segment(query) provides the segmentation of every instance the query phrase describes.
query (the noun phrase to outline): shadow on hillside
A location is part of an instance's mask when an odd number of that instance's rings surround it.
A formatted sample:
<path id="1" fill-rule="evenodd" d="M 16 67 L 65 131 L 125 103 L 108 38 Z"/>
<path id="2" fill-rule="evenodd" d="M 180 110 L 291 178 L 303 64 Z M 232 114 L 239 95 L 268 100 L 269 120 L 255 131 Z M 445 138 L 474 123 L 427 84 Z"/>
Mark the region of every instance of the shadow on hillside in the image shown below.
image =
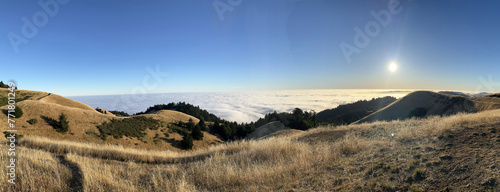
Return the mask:
<path id="1" fill-rule="evenodd" d="M 171 144 L 172 146 L 177 148 L 181 148 L 180 143 L 180 141 L 173 139 L 163 138 L 159 138 L 162 140 L 166 142 Z"/>
<path id="2" fill-rule="evenodd" d="M 55 129 L 57 129 L 58 124 L 57 120 L 53 119 L 49 117 L 45 116 L 42 115 L 41 117 L 44 121 Z"/>
<path id="3" fill-rule="evenodd" d="M 7 117 L 8 115 L 8 110 L 2 110 L 2 113 L 6 115 Z"/>

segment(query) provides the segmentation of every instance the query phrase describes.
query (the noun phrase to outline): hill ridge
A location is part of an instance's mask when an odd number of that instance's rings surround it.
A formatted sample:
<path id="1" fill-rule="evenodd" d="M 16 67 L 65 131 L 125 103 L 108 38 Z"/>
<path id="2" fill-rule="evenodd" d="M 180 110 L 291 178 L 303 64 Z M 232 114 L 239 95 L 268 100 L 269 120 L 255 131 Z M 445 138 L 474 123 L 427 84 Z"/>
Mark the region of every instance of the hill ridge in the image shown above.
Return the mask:
<path id="1" fill-rule="evenodd" d="M 500 108 L 500 98 L 490 97 L 485 96 L 481 97 L 470 97 L 458 95 L 453 95 L 438 93 L 430 91 L 415 91 L 399 99 L 385 107 L 353 123 L 356 124 L 377 121 L 389 121 L 414 117 L 424 117 L 436 115 L 443 116 L 451 115 L 463 112 L 468 113 L 473 113 Z"/>

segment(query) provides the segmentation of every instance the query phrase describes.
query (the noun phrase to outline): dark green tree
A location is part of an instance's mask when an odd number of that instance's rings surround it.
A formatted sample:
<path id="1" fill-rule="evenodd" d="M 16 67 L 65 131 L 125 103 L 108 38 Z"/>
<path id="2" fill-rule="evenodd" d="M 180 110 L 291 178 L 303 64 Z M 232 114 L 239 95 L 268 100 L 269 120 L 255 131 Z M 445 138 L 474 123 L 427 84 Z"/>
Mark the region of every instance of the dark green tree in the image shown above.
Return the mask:
<path id="1" fill-rule="evenodd" d="M 8 88 L 8 86 L 6 84 L 5 85 L 3 81 L 0 81 L 0 88 Z"/>
<path id="2" fill-rule="evenodd" d="M 60 132 L 64 133 L 69 131 L 69 123 L 67 119 L 67 116 L 63 113 L 61 113 L 60 117 L 59 115 L 59 120 L 58 124 L 57 131 Z"/>
<path id="3" fill-rule="evenodd" d="M 193 120 L 193 119 L 190 118 L 187 124 L 187 127 L 186 128 L 190 131 L 194 130 L 195 126 L 195 124 Z"/>
<path id="4" fill-rule="evenodd" d="M 197 125 L 199 125 L 202 131 L 207 131 L 207 127 L 204 120 L 202 119 L 201 118 Z"/>
<path id="5" fill-rule="evenodd" d="M 187 150 L 191 150 L 193 146 L 193 137 L 192 139 L 191 135 L 187 134 L 183 136 L 183 140 L 180 143 L 182 148 Z"/>
<path id="6" fill-rule="evenodd" d="M 202 130 L 200 126 L 200 124 L 197 124 L 194 128 L 192 132 L 191 133 L 192 138 L 195 140 L 201 140 L 203 139 L 203 135 Z"/>
<path id="7" fill-rule="evenodd" d="M 295 108 L 293 112 L 292 113 L 292 118 L 291 118 L 289 123 L 287 126 L 294 129 L 305 130 L 306 130 L 313 127 L 317 125 L 316 118 L 316 114 L 314 111 L 310 112 L 305 111 L 305 112 L 299 108 Z"/>

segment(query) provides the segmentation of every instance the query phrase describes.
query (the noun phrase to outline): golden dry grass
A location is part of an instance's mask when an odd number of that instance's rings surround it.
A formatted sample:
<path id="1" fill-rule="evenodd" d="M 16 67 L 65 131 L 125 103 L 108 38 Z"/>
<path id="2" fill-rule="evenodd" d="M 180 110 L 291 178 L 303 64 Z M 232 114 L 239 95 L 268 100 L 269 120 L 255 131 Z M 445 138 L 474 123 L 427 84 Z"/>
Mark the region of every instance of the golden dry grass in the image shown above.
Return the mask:
<path id="1" fill-rule="evenodd" d="M 187 152 L 188 151 L 181 152 L 166 150 L 151 150 L 127 148 L 119 145 L 105 144 L 85 143 L 62 140 L 54 140 L 49 138 L 32 136 L 27 137 L 22 139 L 20 144 L 27 147 L 35 149 L 39 149 L 58 154 L 62 154 L 71 153 L 83 156 L 95 157 L 99 158 L 116 160 L 121 161 L 132 161 L 144 163 L 168 163 L 187 162 L 205 158 L 216 153 L 231 153 L 249 147 L 244 143 L 235 143 L 230 146 L 220 145 L 198 150 Z"/>
<path id="2" fill-rule="evenodd" d="M 43 97 L 47 95 L 49 93 L 39 91 L 23 90 L 15 90 L 16 96 L 16 98 L 20 98 L 30 100 L 36 100 Z M 5 88 L 0 88 L 0 93 L 2 96 L 6 96 L 10 91 L 9 89 Z"/>
<path id="3" fill-rule="evenodd" d="M 144 149 L 163 149 L 180 151 L 176 145 L 182 138 L 178 133 L 170 133 L 170 137 L 164 137 L 164 133 L 169 131 L 165 124 L 158 130 L 146 130 L 147 136 L 141 141 L 136 138 L 128 138 L 126 137 L 118 139 L 113 138 L 103 141 L 96 136 L 99 132 L 96 126 L 115 118 L 121 119 L 130 117 L 117 117 L 111 113 L 103 114 L 84 104 L 55 94 L 50 94 L 43 92 L 20 90 L 16 91 L 17 96 L 23 95 L 30 98 L 15 104 L 24 110 L 24 115 L 20 118 L 15 118 L 17 133 L 26 136 L 39 136 L 59 140 L 69 140 L 79 142 L 89 142 L 99 144 L 115 144 L 133 148 Z M 191 118 L 196 122 L 200 121 L 197 118 L 180 112 L 168 110 L 162 110 L 152 114 L 146 114 L 141 116 L 151 117 L 167 123 L 182 121 L 186 122 Z M 61 113 L 65 113 L 69 121 L 69 132 L 65 134 L 60 133 L 55 130 L 53 126 L 49 124 L 50 119 L 57 120 Z M 222 142 L 220 139 L 206 132 L 204 141 L 194 141 L 194 148 L 203 148 L 213 144 Z M 0 130 L 2 132 L 10 129 L 7 123 L 1 123 Z M 31 119 L 37 119 L 38 123 L 34 125 L 27 123 Z M 0 114 L 0 121 L 7 122 L 7 117 Z M 154 142 L 154 138 L 157 133 L 161 138 Z M 6 110 L 8 106 L 1 106 L 0 110 Z M 5 141 L 5 138 L 1 137 L 0 141 Z M 0 91 L 8 91 L 6 88 Z"/>
<path id="4" fill-rule="evenodd" d="M 143 114 L 138 116 L 141 116 L 150 117 L 169 123 L 175 123 L 179 121 L 188 122 L 189 119 L 191 119 L 196 123 L 200 122 L 199 121 L 197 118 L 187 114 L 176 111 L 170 110 L 162 110 L 158 111 L 153 114 Z"/>
<path id="5" fill-rule="evenodd" d="M 98 132 L 96 125 L 97 125 L 114 117 L 112 116 L 102 114 L 94 110 L 87 110 L 51 103 L 43 102 L 36 100 L 26 100 L 15 104 L 24 110 L 24 115 L 20 118 L 16 118 L 16 128 L 19 134 L 28 135 L 34 135 L 47 137 L 57 139 L 64 139 L 78 141 L 98 141 L 98 140 L 87 135 L 85 132 L 90 131 Z M 57 132 L 45 119 L 52 119 L 57 120 L 61 113 L 66 114 L 68 118 L 70 127 L 69 134 L 62 134 Z M 27 121 L 34 118 L 38 118 L 38 123 L 34 125 L 30 125 Z M 0 130 L 8 130 L 7 123 L 2 123 L 0 126 Z M 6 116 L 2 115 L 0 119 L 6 121 Z M 0 108 L 1 109 L 5 109 L 8 107 L 6 106 Z M 6 138 L 2 138 L 3 141 Z"/>
<path id="6" fill-rule="evenodd" d="M 90 110 L 95 111 L 93 108 L 87 105 L 77 101 L 63 97 L 59 95 L 53 94 L 52 93 L 38 100 L 42 102 L 43 102 L 56 104 L 68 107 L 76 108 L 86 110 Z"/>
<path id="7" fill-rule="evenodd" d="M 455 166 L 467 164 L 472 167 L 474 162 L 448 160 L 447 155 L 457 159 L 466 158 L 470 149 L 465 149 L 463 156 L 455 156 L 449 152 L 450 134 L 460 139 L 459 134 L 469 129 L 485 132 L 489 125 L 500 124 L 500 109 L 473 114 L 459 114 L 447 117 L 432 117 L 425 119 L 411 119 L 403 121 L 381 122 L 335 127 L 322 127 L 303 132 L 259 140 L 249 140 L 227 143 L 188 152 L 156 151 L 132 149 L 109 145 L 86 144 L 67 141 L 56 141 L 49 139 L 28 137 L 23 141 L 22 146 L 63 154 L 67 152 L 66 158 L 80 167 L 83 173 L 83 186 L 86 191 L 290 191 L 377 191 L 440 190 L 433 186 L 449 186 L 452 191 L 466 186 L 463 181 L 469 182 L 470 189 L 484 190 L 495 189 L 482 180 L 498 177 L 497 168 L 482 167 L 472 170 L 479 176 L 443 182 L 450 176 L 440 172 L 440 166 L 450 164 Z M 496 154 L 500 147 L 492 135 L 487 136 L 493 143 L 478 153 Z M 37 157 L 31 153 L 19 158 L 24 159 L 30 158 L 34 161 L 46 161 L 47 157 Z M 37 176 L 50 182 L 54 177 L 32 172 L 29 177 Z M 498 163 L 500 159 L 494 155 L 479 161 Z M 54 187 L 58 189 L 67 189 L 67 183 L 56 182 Z M 310 142 L 304 139 L 315 134 L 319 142 Z M 331 137 L 330 132 L 343 133 L 338 137 Z M 65 178 L 62 171 L 54 174 L 60 174 L 54 178 Z M 24 185 L 18 189 L 25 190 L 29 187 Z M 48 153 L 32 150 L 44 154 Z"/>
<path id="8" fill-rule="evenodd" d="M 42 192 L 45 191 L 49 192 L 56 191 L 69 191 L 69 184 L 72 176 L 70 172 L 66 167 L 59 163 L 59 160 L 50 153 L 18 146 L 16 149 L 17 153 L 16 176 L 17 174 L 16 184 L 14 185 L 7 183 L 8 178 L 6 164 L 10 158 L 7 154 L 6 148 L 2 148 L 0 151 L 0 161 L 2 165 L 2 169 L 0 169 L 0 181 L 1 179 L 0 191 L 38 191 Z"/>

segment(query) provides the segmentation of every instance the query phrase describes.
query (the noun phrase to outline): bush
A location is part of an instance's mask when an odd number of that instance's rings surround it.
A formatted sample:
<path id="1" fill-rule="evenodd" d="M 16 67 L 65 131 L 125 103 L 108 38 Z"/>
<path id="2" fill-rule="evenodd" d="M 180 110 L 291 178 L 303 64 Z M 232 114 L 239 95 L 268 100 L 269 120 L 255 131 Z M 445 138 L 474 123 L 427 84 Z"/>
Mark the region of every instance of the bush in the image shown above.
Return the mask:
<path id="1" fill-rule="evenodd" d="M 190 118 L 187 124 L 186 125 L 187 130 L 192 131 L 193 131 L 196 125 L 195 124 L 193 120 L 193 119 Z"/>
<path id="2" fill-rule="evenodd" d="M 0 88 L 9 88 L 9 86 L 2 81 L 0 81 Z"/>
<path id="3" fill-rule="evenodd" d="M 198 124 L 197 124 L 191 133 L 191 137 L 192 135 L 193 139 L 198 140 L 202 140 L 203 138 L 203 134 L 201 130 L 201 126 Z"/>
<path id="4" fill-rule="evenodd" d="M 102 140 L 105 140 L 108 135 L 117 138 L 121 138 L 122 136 L 133 137 L 141 138 L 147 134 L 144 132 L 146 129 L 157 130 L 160 126 L 160 120 L 158 120 L 141 116 L 136 116 L 138 117 L 126 118 L 121 120 L 117 119 L 113 119 L 109 122 L 105 122 L 97 126 L 100 132 Z"/>
<path id="5" fill-rule="evenodd" d="M 95 109 L 95 110 L 103 114 L 106 114 L 106 111 L 103 110 L 98 107 L 96 108 Z"/>
<path id="6" fill-rule="evenodd" d="M 123 111 L 108 111 L 111 113 L 117 116 L 121 116 L 125 117 L 130 116 L 129 114 Z"/>
<path id="7" fill-rule="evenodd" d="M 15 105 L 15 110 L 13 114 L 15 117 L 15 118 L 19 118 L 22 117 L 23 113 L 22 109 L 20 107 L 16 106 Z"/>
<path id="8" fill-rule="evenodd" d="M 198 124 L 200 127 L 202 131 L 207 131 L 207 127 L 204 120 L 203 119 L 199 119 L 201 120 L 198 122 Z"/>
<path id="9" fill-rule="evenodd" d="M 420 117 L 425 117 L 427 113 L 427 109 L 420 107 L 418 108 L 416 108 L 411 111 L 410 111 L 408 116 L 411 118 L 412 117 L 417 117 L 422 118 Z"/>
<path id="10" fill-rule="evenodd" d="M 13 133 L 7 131 L 3 132 L 5 137 L 5 138 L 9 139 L 7 138 L 11 136 L 11 134 L 15 134 L 15 137 L 14 135 L 16 142 L 14 143 L 18 144 L 16 143 L 20 140 L 19 139 L 23 138 L 23 135 Z"/>
<path id="11" fill-rule="evenodd" d="M 293 112 L 292 113 L 292 118 L 289 119 L 289 122 L 287 126 L 294 129 L 305 130 L 315 127 L 317 123 L 316 118 L 316 114 L 314 111 L 310 113 L 311 112 L 305 112 L 299 108 L 295 108 Z"/>
<path id="12" fill-rule="evenodd" d="M 36 118 L 34 118 L 27 121 L 27 122 L 32 125 L 36 124 L 38 121 Z"/>
<path id="13" fill-rule="evenodd" d="M 67 119 L 67 116 L 63 113 L 61 113 L 60 117 L 59 115 L 59 120 L 58 124 L 57 129 L 58 132 L 65 133 L 69 131 L 69 123 Z"/>
<path id="14" fill-rule="evenodd" d="M 193 146 L 193 137 L 192 139 L 191 135 L 187 134 L 183 136 L 183 140 L 180 143 L 182 148 L 187 150 L 191 150 Z"/>

